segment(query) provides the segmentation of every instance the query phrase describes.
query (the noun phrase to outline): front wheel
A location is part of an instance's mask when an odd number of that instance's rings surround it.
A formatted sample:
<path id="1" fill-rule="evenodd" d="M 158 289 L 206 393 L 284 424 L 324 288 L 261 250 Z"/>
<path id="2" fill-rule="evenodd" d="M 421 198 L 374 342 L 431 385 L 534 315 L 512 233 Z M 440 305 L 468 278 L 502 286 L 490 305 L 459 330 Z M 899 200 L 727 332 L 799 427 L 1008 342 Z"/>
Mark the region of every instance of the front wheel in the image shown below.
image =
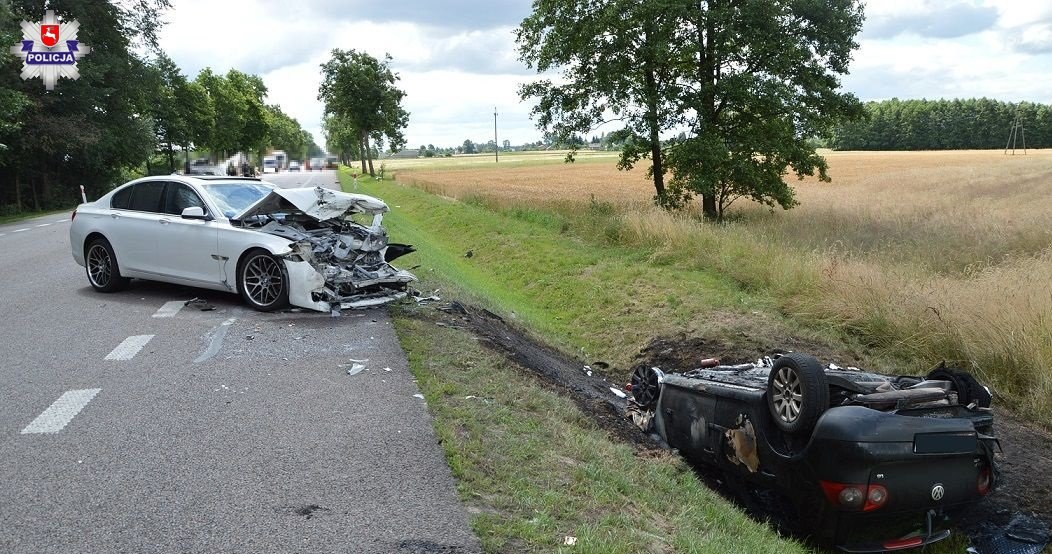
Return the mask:
<path id="1" fill-rule="evenodd" d="M 288 279 L 283 262 L 262 249 L 257 249 L 249 252 L 243 260 L 238 273 L 238 288 L 244 300 L 254 309 L 261 311 L 272 311 L 288 306 Z"/>
<path id="2" fill-rule="evenodd" d="M 85 268 L 89 282 L 96 291 L 106 293 L 118 291 L 126 287 L 130 279 L 121 276 L 113 249 L 106 239 L 96 238 L 89 243 L 85 251 Z"/>
<path id="3" fill-rule="evenodd" d="M 813 356 L 797 353 L 789 353 L 780 357 L 774 362 L 768 379 L 767 400 L 770 413 L 777 427 L 784 432 L 791 434 L 802 434 L 810 432 L 820 416 L 829 406 L 829 391 L 823 367 Z"/>

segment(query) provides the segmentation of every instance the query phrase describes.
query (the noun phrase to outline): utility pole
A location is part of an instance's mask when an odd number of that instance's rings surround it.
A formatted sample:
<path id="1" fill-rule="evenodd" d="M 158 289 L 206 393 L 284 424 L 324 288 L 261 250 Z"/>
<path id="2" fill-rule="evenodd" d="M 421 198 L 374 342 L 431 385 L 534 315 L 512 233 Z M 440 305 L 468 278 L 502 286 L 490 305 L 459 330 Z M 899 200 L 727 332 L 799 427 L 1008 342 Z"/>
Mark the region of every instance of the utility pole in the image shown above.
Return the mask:
<path id="1" fill-rule="evenodd" d="M 494 111 L 494 133 L 495 155 L 495 163 L 499 163 L 499 145 L 497 137 L 497 110 L 495 106 Z"/>

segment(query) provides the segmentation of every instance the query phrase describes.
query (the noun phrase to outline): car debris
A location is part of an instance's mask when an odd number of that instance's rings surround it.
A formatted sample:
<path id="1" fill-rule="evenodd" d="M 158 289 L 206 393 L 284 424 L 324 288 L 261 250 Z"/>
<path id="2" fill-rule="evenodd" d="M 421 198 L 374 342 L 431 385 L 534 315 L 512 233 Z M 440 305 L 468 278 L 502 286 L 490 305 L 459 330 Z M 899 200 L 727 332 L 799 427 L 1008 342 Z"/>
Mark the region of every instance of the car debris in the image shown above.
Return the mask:
<path id="1" fill-rule="evenodd" d="M 852 368 L 821 364 L 813 357 L 798 353 L 787 353 L 729 366 L 714 358 L 703 360 L 699 368 L 677 373 L 643 365 L 633 372 L 625 415 L 638 427 L 678 451 L 696 465 L 717 471 L 723 482 L 743 483 L 749 489 L 774 494 L 778 504 L 799 515 L 800 532 L 821 544 L 830 544 L 849 552 L 878 552 L 923 546 L 947 538 L 953 518 L 976 504 L 1000 484 L 995 455 L 1001 446 L 993 435 L 992 394 L 968 373 L 942 364 L 924 376 L 887 376 Z"/>
<path id="2" fill-rule="evenodd" d="M 1050 538 L 1049 526 L 1042 521 L 1030 515 L 1024 514 L 1015 514 L 1004 529 L 981 538 L 966 550 L 971 554 L 1039 554 L 1048 543 Z"/>
<path id="3" fill-rule="evenodd" d="M 195 298 L 185 301 L 184 304 L 185 307 L 192 307 L 200 310 L 201 311 L 212 311 L 216 309 L 216 307 L 210 303 L 205 300 L 195 297 Z"/>
<path id="4" fill-rule="evenodd" d="M 347 374 L 352 376 L 357 374 L 367 369 L 365 365 L 360 363 L 353 363 L 350 368 L 347 369 Z"/>
<path id="5" fill-rule="evenodd" d="M 320 187 L 295 189 L 275 189 L 231 222 L 244 228 L 281 237 L 290 241 L 289 251 L 281 256 L 292 282 L 303 283 L 302 287 L 289 289 L 289 302 L 294 305 L 340 316 L 343 309 L 357 309 L 378 306 L 407 297 L 407 284 L 416 281 L 416 277 L 407 271 L 394 268 L 389 262 L 416 250 L 410 245 L 390 243 L 382 222 L 383 216 L 390 208 L 381 200 L 367 195 L 344 193 Z M 359 214 L 372 217 L 368 225 L 354 221 L 353 217 Z"/>

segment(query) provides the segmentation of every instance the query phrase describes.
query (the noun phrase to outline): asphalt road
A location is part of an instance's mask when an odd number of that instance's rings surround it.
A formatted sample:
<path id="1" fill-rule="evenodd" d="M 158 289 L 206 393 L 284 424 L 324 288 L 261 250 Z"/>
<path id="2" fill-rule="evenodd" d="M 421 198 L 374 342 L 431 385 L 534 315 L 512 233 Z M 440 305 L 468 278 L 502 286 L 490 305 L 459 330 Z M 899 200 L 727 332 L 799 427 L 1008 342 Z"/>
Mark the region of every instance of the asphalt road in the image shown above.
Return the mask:
<path id="1" fill-rule="evenodd" d="M 69 254 L 68 213 L 0 227 L 0 280 L 5 288 L 0 300 L 0 391 L 0 553 L 293 552 L 463 553 L 479 551 L 421 399 L 385 311 L 346 312 L 340 319 L 310 312 L 262 314 L 246 309 L 234 295 L 135 280 L 126 292 L 96 294 Z M 334 184 L 333 172 L 267 176 L 280 186 Z M 197 296 L 216 308 L 203 312 L 181 302 Z M 346 373 L 354 358 L 369 368 L 353 376 Z"/>

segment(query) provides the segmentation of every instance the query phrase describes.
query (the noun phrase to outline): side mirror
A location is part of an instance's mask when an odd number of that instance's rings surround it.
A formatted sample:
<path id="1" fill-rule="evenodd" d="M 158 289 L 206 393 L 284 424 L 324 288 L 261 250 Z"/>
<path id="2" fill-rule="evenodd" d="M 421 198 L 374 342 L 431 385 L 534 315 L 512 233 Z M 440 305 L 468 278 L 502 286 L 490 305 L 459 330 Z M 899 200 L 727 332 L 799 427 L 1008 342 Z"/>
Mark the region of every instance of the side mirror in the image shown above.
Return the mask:
<path id="1" fill-rule="evenodd" d="M 187 207 L 182 211 L 181 216 L 183 219 L 206 220 L 210 220 L 211 218 L 205 215 L 203 207 L 194 206 L 192 207 Z"/>

